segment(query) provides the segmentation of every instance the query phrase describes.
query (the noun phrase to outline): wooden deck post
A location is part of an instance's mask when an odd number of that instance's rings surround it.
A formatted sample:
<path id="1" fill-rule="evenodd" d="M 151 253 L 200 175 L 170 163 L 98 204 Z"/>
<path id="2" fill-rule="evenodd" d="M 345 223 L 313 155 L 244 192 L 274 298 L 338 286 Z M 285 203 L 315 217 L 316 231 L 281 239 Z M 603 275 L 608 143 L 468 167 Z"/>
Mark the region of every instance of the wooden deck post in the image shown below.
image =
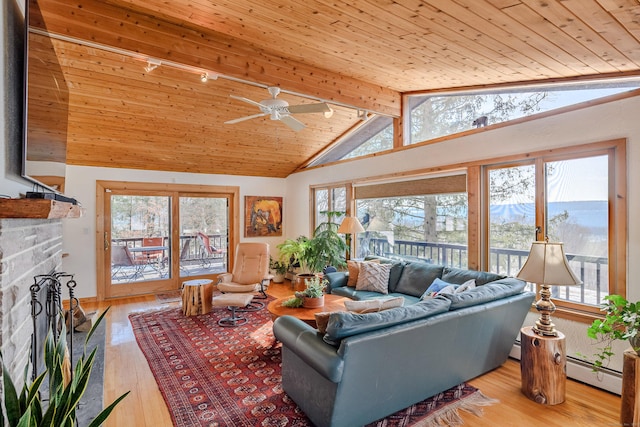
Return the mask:
<path id="1" fill-rule="evenodd" d="M 523 394 L 535 402 L 546 405 L 555 405 L 564 402 L 566 383 L 566 359 L 565 336 L 559 332 L 557 337 L 540 336 L 533 332 L 531 327 L 521 328 L 521 367 L 522 389 Z"/>

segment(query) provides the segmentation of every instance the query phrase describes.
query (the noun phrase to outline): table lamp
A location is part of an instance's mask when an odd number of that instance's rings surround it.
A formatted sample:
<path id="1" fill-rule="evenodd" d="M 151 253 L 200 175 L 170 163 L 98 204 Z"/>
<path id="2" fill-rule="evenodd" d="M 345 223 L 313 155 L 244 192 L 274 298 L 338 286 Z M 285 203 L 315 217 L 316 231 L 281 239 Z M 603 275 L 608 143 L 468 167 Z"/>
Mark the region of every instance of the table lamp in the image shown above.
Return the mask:
<path id="1" fill-rule="evenodd" d="M 345 240 L 347 247 L 346 256 L 346 260 L 350 260 L 351 240 L 351 235 L 353 234 L 360 233 L 365 231 L 363 227 L 357 217 L 348 216 L 344 218 L 337 231 L 339 233 L 345 234 Z"/>
<path id="2" fill-rule="evenodd" d="M 541 285 L 540 295 L 541 299 L 536 302 L 536 309 L 542 314 L 532 329 L 537 334 L 543 336 L 558 336 L 555 326 L 551 321 L 551 315 L 556 308 L 550 297 L 550 286 L 564 286 L 579 285 L 583 283 L 572 271 L 565 255 L 562 243 L 553 243 L 546 241 L 537 241 L 532 243 L 529 255 L 524 265 L 516 277 L 527 282 Z"/>

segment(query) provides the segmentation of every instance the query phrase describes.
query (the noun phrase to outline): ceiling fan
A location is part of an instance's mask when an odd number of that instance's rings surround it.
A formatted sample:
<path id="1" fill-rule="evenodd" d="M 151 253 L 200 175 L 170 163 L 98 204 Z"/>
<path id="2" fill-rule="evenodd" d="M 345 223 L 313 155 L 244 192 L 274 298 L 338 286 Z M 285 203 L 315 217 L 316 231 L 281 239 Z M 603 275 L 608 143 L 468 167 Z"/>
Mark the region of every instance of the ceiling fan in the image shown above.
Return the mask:
<path id="1" fill-rule="evenodd" d="M 267 87 L 272 98 L 257 102 L 244 97 L 229 95 L 233 98 L 258 107 L 261 113 L 226 121 L 225 124 L 232 124 L 251 119 L 269 115 L 272 120 L 279 120 L 295 131 L 300 131 L 306 127 L 303 123 L 291 116 L 293 114 L 316 113 L 323 113 L 325 118 L 331 117 L 333 111 L 328 104 L 323 102 L 319 103 L 294 105 L 290 106 L 286 100 L 276 99 L 280 91 L 280 87 Z"/>

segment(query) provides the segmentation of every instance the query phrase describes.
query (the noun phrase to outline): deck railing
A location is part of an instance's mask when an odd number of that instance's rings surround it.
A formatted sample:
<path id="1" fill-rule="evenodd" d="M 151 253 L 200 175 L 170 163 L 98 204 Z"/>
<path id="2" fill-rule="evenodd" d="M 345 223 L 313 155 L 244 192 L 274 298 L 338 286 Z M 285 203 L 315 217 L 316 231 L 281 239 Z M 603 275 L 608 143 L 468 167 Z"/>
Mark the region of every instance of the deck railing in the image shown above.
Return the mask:
<path id="1" fill-rule="evenodd" d="M 365 254 L 400 258 L 411 261 L 420 261 L 460 268 L 466 268 L 468 264 L 468 249 L 466 245 L 408 241 L 404 240 L 395 240 L 394 245 L 390 245 L 386 239 L 369 238 L 360 240 L 363 245 Z M 604 257 L 598 257 L 566 253 L 567 258 L 570 264 L 583 283 L 580 287 L 556 287 L 552 289 L 553 297 L 586 304 L 598 305 L 608 293 L 608 259 Z M 509 276 L 515 276 L 521 268 L 529 254 L 527 250 L 504 249 L 490 248 L 489 269 L 493 273 Z"/>
<path id="2" fill-rule="evenodd" d="M 203 248 L 195 235 L 180 235 L 180 250 L 179 254 L 182 254 L 181 261 L 187 261 L 198 260 L 203 257 Z M 112 239 L 112 245 L 128 246 L 129 248 L 136 247 L 142 247 L 142 237 L 137 237 L 135 238 L 118 238 Z M 216 234 L 209 234 L 210 244 L 219 249 L 226 249 L 227 243 L 226 235 Z M 169 237 L 163 237 L 163 246 L 169 246 Z M 189 245 L 185 253 L 182 253 L 185 245 Z"/>

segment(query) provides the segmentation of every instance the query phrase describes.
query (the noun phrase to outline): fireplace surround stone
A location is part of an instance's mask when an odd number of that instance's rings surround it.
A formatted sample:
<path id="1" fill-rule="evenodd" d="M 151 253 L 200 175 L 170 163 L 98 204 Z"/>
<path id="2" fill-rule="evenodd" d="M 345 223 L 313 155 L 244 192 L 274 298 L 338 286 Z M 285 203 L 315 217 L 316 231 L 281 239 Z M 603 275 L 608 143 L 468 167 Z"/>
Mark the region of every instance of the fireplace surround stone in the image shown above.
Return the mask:
<path id="1" fill-rule="evenodd" d="M 24 369 L 29 363 L 32 331 L 30 286 L 34 284 L 34 276 L 47 274 L 55 270 L 60 270 L 62 262 L 62 219 L 0 219 L 0 322 L 1 327 L 0 344 L 5 364 L 16 384 L 22 385 Z"/>

